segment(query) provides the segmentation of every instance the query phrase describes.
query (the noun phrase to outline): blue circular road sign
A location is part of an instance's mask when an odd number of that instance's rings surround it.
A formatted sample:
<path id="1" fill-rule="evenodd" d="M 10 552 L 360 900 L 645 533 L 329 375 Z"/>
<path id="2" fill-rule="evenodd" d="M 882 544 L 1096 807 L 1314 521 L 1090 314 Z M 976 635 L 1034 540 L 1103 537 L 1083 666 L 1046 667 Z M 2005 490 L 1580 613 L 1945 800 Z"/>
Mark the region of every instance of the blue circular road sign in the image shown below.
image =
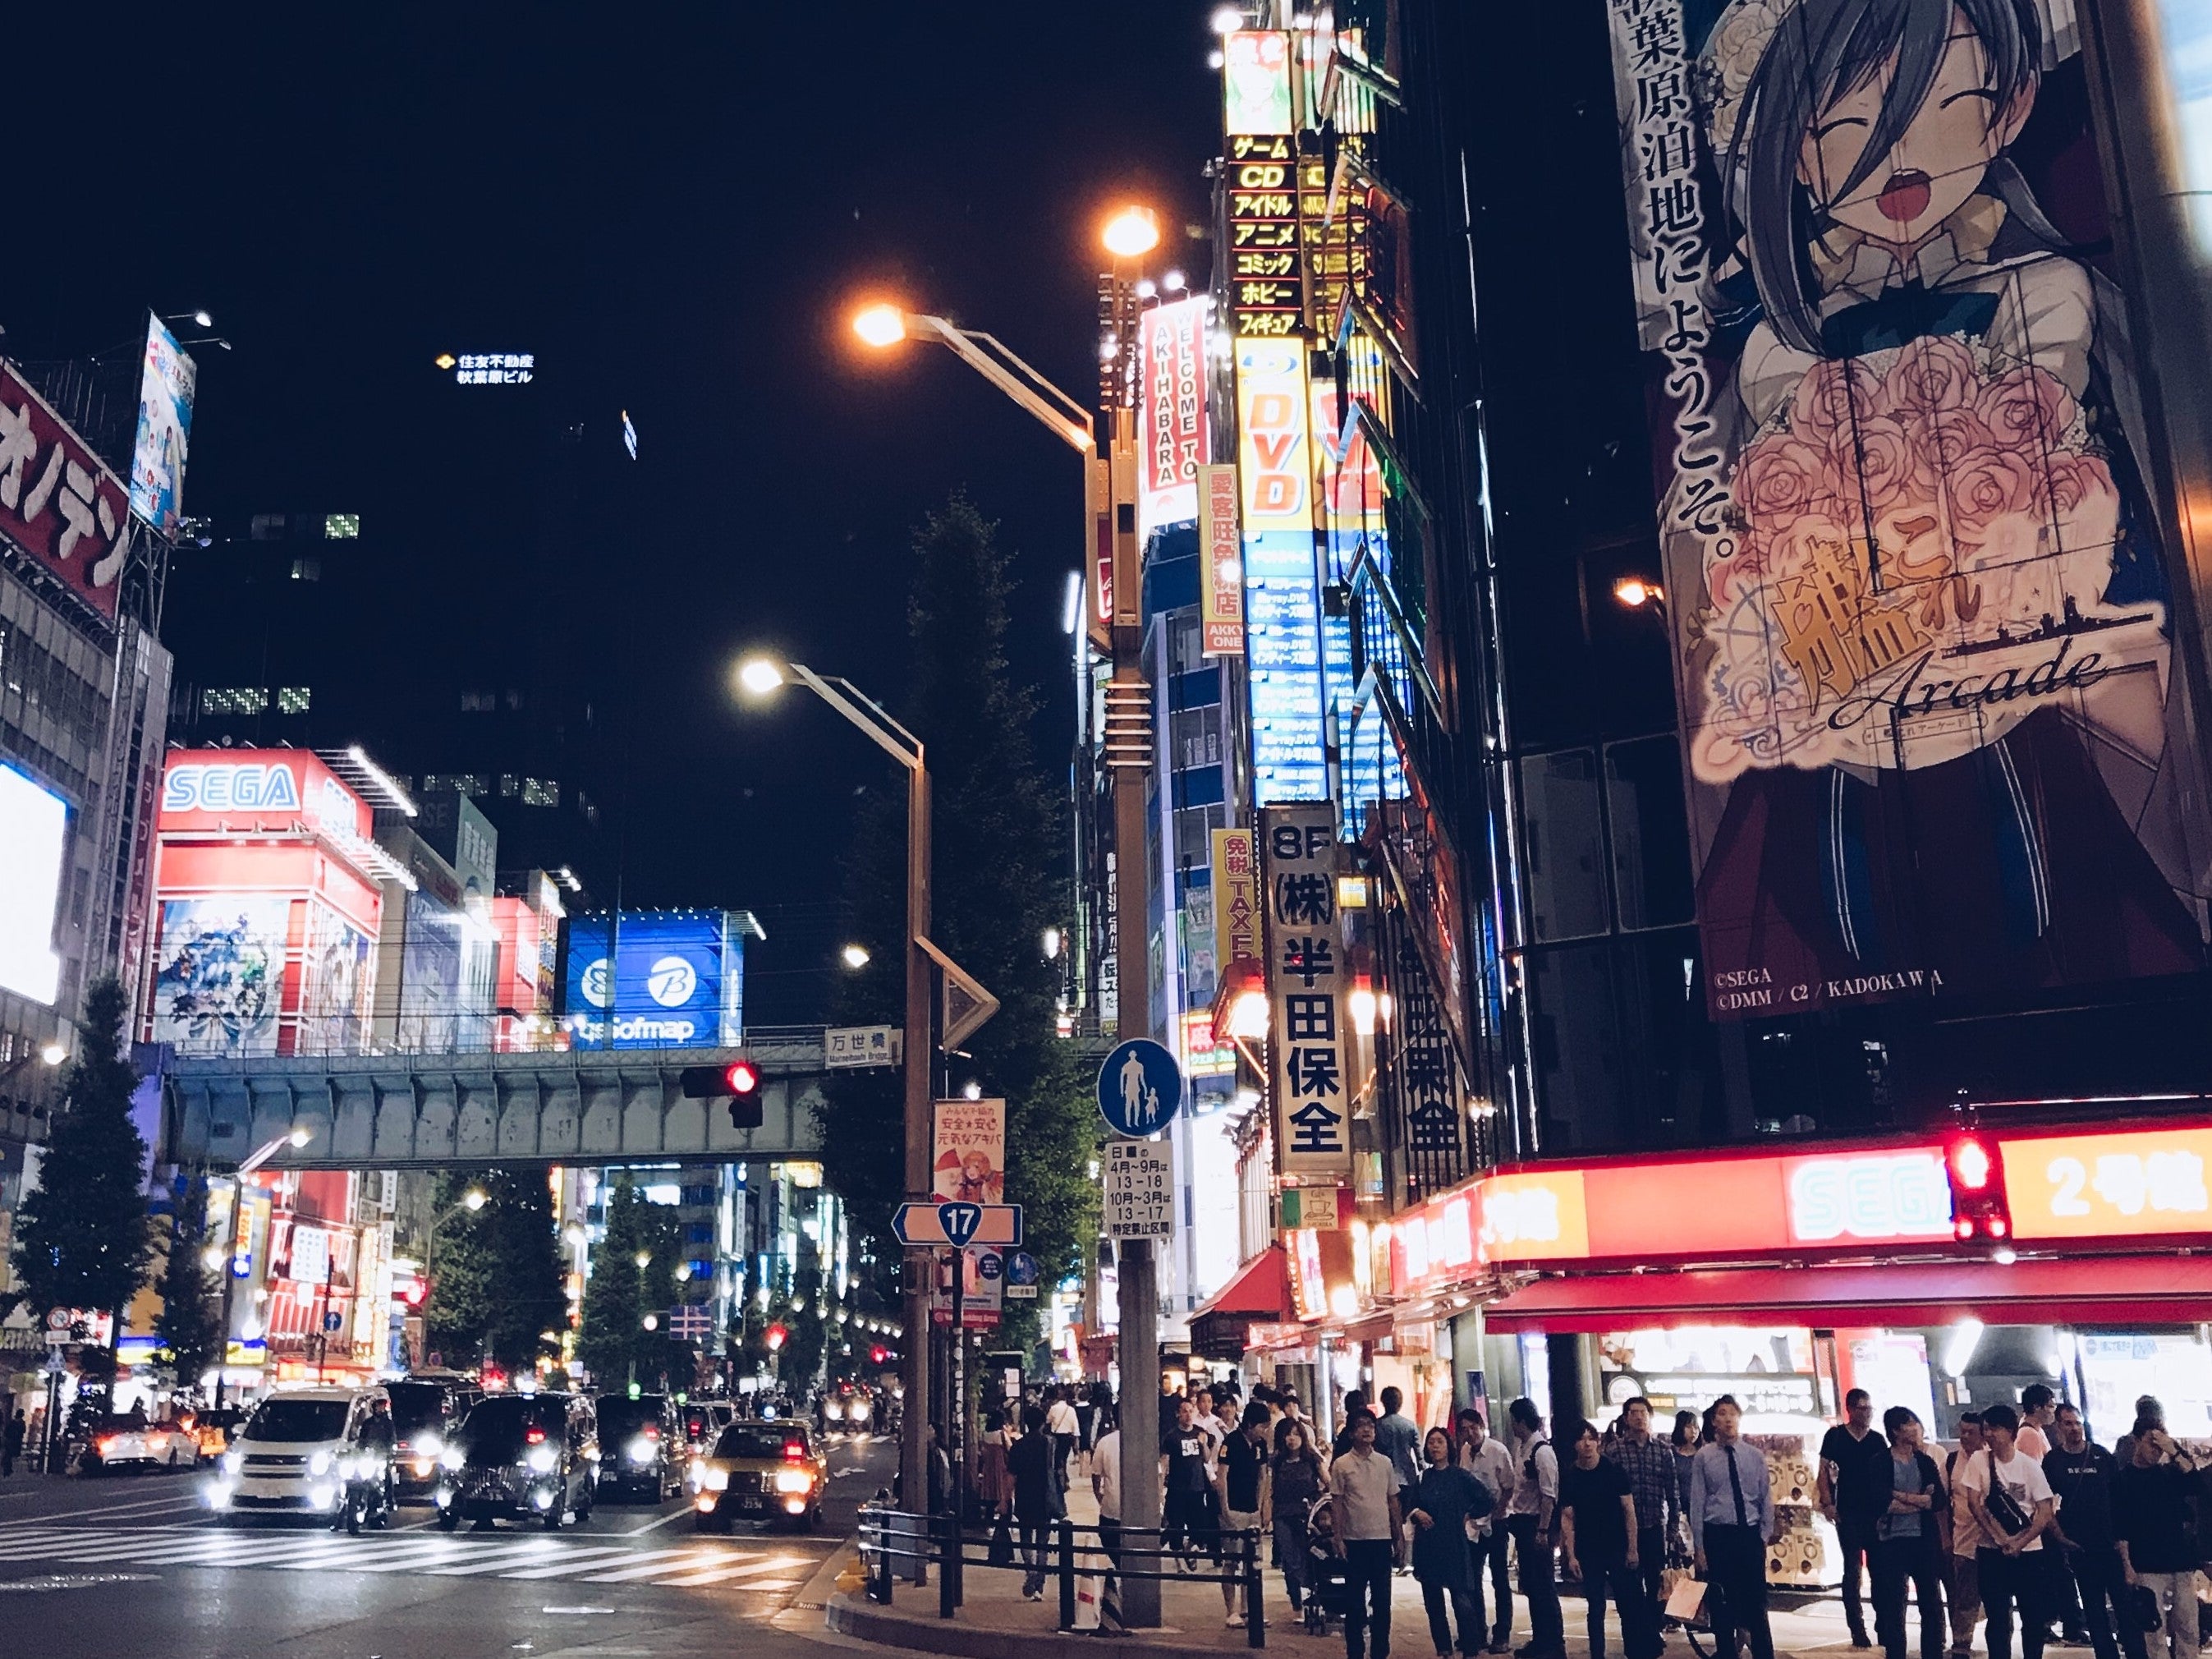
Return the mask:
<path id="1" fill-rule="evenodd" d="M 1140 1038 L 1123 1042 L 1110 1052 L 1098 1073 L 1096 1093 L 1101 1114 L 1115 1133 L 1130 1137 L 1146 1137 L 1167 1127 L 1174 1120 L 1182 1103 L 1184 1085 L 1179 1066 L 1171 1052 L 1158 1042 Z"/>
<path id="2" fill-rule="evenodd" d="M 1016 1250 L 1006 1260 L 1006 1274 L 1009 1284 L 1016 1285 L 1035 1285 L 1039 1280 L 1039 1266 L 1035 1257 L 1026 1251 Z"/>
<path id="3" fill-rule="evenodd" d="M 999 1279 L 1004 1276 L 1005 1269 L 1001 1255 L 994 1251 L 985 1251 L 979 1253 L 976 1262 L 977 1277 L 981 1280 L 988 1281 Z"/>

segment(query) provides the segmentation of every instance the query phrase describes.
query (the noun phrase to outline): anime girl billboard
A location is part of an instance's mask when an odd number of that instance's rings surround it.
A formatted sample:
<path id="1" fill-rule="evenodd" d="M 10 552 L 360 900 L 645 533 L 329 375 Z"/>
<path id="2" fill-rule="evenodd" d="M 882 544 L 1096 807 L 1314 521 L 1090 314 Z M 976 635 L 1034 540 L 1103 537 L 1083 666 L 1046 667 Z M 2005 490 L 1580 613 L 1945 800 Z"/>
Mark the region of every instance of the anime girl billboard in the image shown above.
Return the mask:
<path id="1" fill-rule="evenodd" d="M 2197 758 L 2172 621 L 2173 593 L 2122 304 L 2107 273 L 2111 246 L 2070 0 L 1610 0 L 1642 344 L 1653 358 L 1664 580 L 1683 714 L 1710 1006 L 1717 1015 L 1759 1015 L 1896 996 L 2010 993 L 2202 968 L 2205 903 L 2180 802 L 2195 795 Z"/>

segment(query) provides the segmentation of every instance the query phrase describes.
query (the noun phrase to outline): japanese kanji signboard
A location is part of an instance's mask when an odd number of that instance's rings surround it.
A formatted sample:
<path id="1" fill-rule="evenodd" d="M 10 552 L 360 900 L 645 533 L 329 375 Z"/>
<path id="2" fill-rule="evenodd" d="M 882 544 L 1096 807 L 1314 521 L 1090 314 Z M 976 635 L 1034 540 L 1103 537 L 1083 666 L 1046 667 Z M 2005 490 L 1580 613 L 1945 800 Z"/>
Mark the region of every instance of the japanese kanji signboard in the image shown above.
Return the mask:
<path id="1" fill-rule="evenodd" d="M 1260 959 L 1260 917 L 1255 856 L 1252 830 L 1238 828 L 1212 830 L 1212 877 L 1218 965 L 1222 971 L 1240 960 Z"/>
<path id="2" fill-rule="evenodd" d="M 1260 817 L 1267 912 L 1266 963 L 1273 1022 L 1278 1173 L 1307 1181 L 1331 1176 L 1348 1182 L 1350 1170 L 1349 1024 L 1344 1004 L 1348 988 L 1337 917 L 1334 808 L 1323 803 L 1263 809 Z"/>
<path id="3" fill-rule="evenodd" d="M 1106 1144 L 1103 1209 L 1108 1236 L 1114 1238 L 1168 1238 L 1172 1235 L 1175 1192 L 1171 1139 L 1164 1137 L 1156 1140 L 1109 1139 Z"/>
<path id="4" fill-rule="evenodd" d="M 130 523 L 126 487 L 12 368 L 0 368 L 0 533 L 46 567 L 102 617 L 112 620 L 117 611 L 118 580 L 127 556 Z"/>

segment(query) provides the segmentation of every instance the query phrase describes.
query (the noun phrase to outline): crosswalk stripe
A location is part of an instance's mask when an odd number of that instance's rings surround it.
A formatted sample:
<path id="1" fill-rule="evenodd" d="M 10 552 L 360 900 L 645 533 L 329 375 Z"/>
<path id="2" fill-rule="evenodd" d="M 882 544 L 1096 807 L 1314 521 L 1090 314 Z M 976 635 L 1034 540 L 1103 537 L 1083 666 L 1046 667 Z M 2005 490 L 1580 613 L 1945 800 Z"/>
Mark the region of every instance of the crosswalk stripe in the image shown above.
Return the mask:
<path id="1" fill-rule="evenodd" d="M 581 1577 L 580 1583 L 620 1583 L 664 1573 L 673 1573 L 703 1565 L 715 1558 L 697 1553 L 695 1548 L 648 1552 L 653 1559 L 641 1555 L 638 1565 L 632 1565 L 614 1571 L 586 1573 Z"/>
<path id="2" fill-rule="evenodd" d="M 368 1572 L 389 1572 L 411 1570 L 444 1563 L 459 1557 L 468 1547 L 458 1540 L 443 1538 L 379 1547 L 375 1559 L 349 1563 L 348 1570 Z"/>
<path id="3" fill-rule="evenodd" d="M 708 1584 L 741 1578 L 754 1578 L 768 1574 L 789 1571 L 792 1564 L 779 1556 L 757 1560 L 720 1564 L 680 1576 L 656 1580 L 657 1583 L 665 1586 L 686 1586 Z"/>
<path id="4" fill-rule="evenodd" d="M 500 1573 L 501 1577 L 519 1580 L 536 1580 L 563 1577 L 575 1570 L 579 1564 L 587 1562 L 602 1568 L 613 1565 L 615 1560 L 630 1559 L 635 1553 L 627 1546 L 579 1549 L 569 1558 L 554 1565 Z"/>
<path id="5" fill-rule="evenodd" d="M 0 1553 L 0 1560 L 61 1559 L 88 1562 L 131 1556 L 141 1553 L 146 1547 L 143 1543 L 108 1541 L 76 1544 L 58 1541 L 17 1548 Z"/>
<path id="6" fill-rule="evenodd" d="M 501 1546 L 488 1546 L 470 1552 L 469 1559 L 425 1571 L 437 1576 L 473 1576 L 536 1563 L 557 1552 L 560 1547 L 547 1539 L 538 1539 Z"/>

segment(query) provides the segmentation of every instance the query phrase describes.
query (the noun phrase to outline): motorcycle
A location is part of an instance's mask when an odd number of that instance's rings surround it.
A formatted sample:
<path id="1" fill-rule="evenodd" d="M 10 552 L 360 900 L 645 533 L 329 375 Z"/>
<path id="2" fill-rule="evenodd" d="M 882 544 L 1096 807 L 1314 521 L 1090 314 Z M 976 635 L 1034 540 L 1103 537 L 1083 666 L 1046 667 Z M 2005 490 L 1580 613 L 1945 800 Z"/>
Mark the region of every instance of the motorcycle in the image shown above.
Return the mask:
<path id="1" fill-rule="evenodd" d="M 365 1446 L 346 1453 L 340 1462 L 342 1486 L 331 1526 L 356 1535 L 366 1527 L 390 1528 L 393 1510 L 392 1455 L 390 1450 Z"/>

